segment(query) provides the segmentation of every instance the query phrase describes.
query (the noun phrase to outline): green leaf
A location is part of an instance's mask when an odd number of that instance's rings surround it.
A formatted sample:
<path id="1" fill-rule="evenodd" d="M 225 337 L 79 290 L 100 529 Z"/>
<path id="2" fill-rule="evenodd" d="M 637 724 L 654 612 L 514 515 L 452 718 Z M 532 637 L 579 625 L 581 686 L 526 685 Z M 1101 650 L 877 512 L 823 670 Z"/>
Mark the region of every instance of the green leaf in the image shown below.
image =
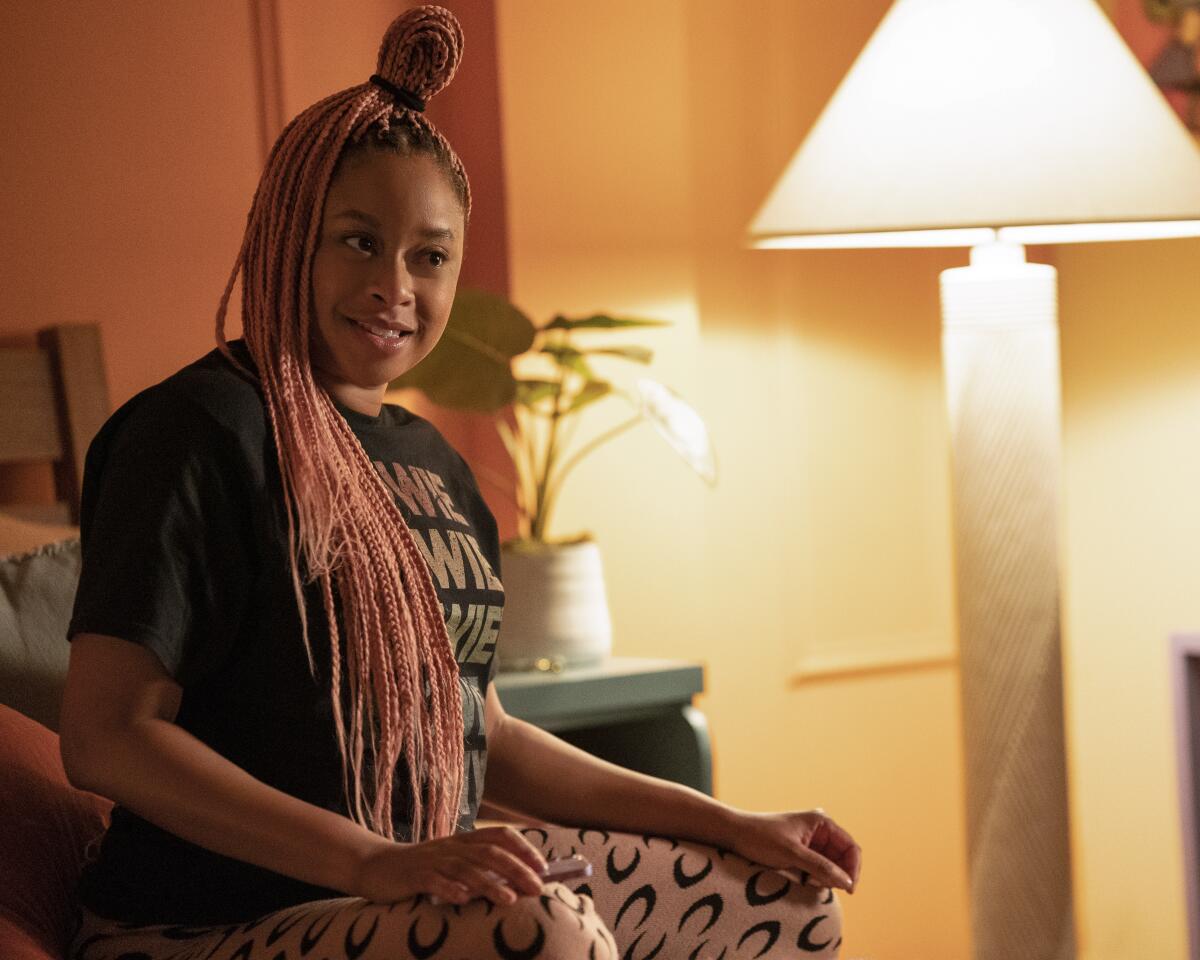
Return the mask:
<path id="1" fill-rule="evenodd" d="M 517 384 L 511 369 L 511 359 L 531 349 L 537 332 L 531 320 L 521 311 L 501 297 L 475 290 L 460 289 L 454 303 L 446 330 L 432 352 L 413 369 L 393 382 L 390 386 L 418 388 L 434 403 L 451 408 L 493 412 L 513 402 L 517 392 Z"/>
<path id="2" fill-rule="evenodd" d="M 594 380 L 595 376 L 584 358 L 583 352 L 573 347 L 564 345 L 546 345 L 541 348 L 541 352 L 553 357 L 559 365 L 573 370 L 586 380 Z"/>
<path id="3" fill-rule="evenodd" d="M 606 381 L 592 380 L 585 385 L 567 409 L 566 413 L 574 413 L 586 406 L 598 400 L 612 392 L 612 385 Z"/>
<path id="4" fill-rule="evenodd" d="M 517 380 L 516 387 L 515 402 L 528 406 L 532 406 L 542 400 L 557 395 L 560 386 L 556 381 L 538 380 Z"/>
<path id="5" fill-rule="evenodd" d="M 558 315 L 540 329 L 544 330 L 561 329 L 565 330 L 586 329 L 618 329 L 659 327 L 670 326 L 668 322 L 655 320 L 628 318 L 616 318 L 606 315 L 599 314 L 580 318 L 572 319 Z"/>
<path id="6" fill-rule="evenodd" d="M 610 355 L 647 365 L 652 361 L 653 353 L 650 349 L 638 346 L 626 346 L 622 347 L 592 348 L 585 349 L 581 352 L 590 355 Z"/>

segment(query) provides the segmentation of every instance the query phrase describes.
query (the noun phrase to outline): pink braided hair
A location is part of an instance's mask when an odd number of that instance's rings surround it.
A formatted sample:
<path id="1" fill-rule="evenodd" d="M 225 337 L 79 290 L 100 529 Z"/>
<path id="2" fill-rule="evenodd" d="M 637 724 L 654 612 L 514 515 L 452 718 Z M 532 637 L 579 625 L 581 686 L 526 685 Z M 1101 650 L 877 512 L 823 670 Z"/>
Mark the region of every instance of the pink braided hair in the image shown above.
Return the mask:
<path id="1" fill-rule="evenodd" d="M 239 273 L 243 276 L 243 328 L 271 423 L 280 464 L 293 580 L 310 667 L 314 669 L 302 582 L 317 582 L 329 625 L 331 653 L 331 694 L 347 801 L 353 819 L 383 836 L 395 838 L 392 814 L 395 768 L 402 757 L 408 762 L 412 841 L 447 835 L 455 830 L 463 779 L 463 724 L 457 664 L 430 574 L 399 508 L 349 427 L 313 376 L 310 359 L 311 271 L 327 191 L 344 154 L 385 140 L 413 152 L 429 152 L 442 165 L 469 215 L 469 187 L 460 161 L 433 123 L 375 83 L 364 83 L 321 100 L 290 121 L 273 146 L 252 204 L 242 247 L 216 313 L 217 345 L 236 366 L 224 334 L 228 303 Z M 443 7 L 425 6 L 405 12 L 390 25 L 380 46 L 377 75 L 414 98 L 426 101 L 450 83 L 461 57 L 463 39 L 458 21 Z M 345 635 L 345 680 L 352 704 L 348 721 L 342 710 L 343 658 L 338 606 Z M 375 770 L 370 792 L 362 780 L 368 752 Z"/>

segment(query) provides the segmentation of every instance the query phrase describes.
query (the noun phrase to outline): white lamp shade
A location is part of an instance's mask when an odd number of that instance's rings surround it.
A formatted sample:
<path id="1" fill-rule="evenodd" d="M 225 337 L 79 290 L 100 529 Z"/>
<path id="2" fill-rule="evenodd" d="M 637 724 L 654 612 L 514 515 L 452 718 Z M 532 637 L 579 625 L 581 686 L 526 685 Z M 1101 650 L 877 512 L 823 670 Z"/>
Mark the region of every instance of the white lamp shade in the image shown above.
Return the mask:
<path id="1" fill-rule="evenodd" d="M 972 245 L 1000 236 L 1019 243 L 1200 235 L 1200 150 L 1094 0 L 896 0 L 750 225 L 750 242 L 756 246 L 829 246 Z"/>

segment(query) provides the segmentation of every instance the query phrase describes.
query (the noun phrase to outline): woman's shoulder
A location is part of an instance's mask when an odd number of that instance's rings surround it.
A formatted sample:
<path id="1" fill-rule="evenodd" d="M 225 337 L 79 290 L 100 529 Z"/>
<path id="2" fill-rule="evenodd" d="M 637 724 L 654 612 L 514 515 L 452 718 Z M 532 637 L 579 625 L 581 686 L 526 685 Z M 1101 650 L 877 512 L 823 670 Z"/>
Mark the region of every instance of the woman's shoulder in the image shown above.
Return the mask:
<path id="1" fill-rule="evenodd" d="M 136 427 L 202 442 L 203 438 L 214 433 L 232 435 L 255 444 L 267 436 L 269 429 L 267 415 L 259 387 L 247 372 L 239 369 L 218 348 L 158 383 L 138 393 L 115 412 L 106 427 L 109 432 Z M 230 345 L 232 354 L 248 371 L 252 369 L 248 354 L 238 341 Z"/>

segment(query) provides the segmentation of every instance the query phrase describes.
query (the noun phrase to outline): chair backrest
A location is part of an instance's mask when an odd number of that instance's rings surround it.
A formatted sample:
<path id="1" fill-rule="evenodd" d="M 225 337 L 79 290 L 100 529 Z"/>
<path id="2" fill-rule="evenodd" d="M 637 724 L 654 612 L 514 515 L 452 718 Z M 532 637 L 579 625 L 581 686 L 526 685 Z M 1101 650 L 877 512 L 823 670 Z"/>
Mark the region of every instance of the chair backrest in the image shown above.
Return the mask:
<path id="1" fill-rule="evenodd" d="M 109 414 L 109 397 L 102 359 L 99 329 L 95 324 L 64 324 L 38 331 L 36 347 L 0 347 L 0 464 L 45 461 L 53 463 L 57 503 L 53 504 L 1 504 L 0 511 L 43 522 L 77 523 L 84 459 L 89 444 Z"/>

